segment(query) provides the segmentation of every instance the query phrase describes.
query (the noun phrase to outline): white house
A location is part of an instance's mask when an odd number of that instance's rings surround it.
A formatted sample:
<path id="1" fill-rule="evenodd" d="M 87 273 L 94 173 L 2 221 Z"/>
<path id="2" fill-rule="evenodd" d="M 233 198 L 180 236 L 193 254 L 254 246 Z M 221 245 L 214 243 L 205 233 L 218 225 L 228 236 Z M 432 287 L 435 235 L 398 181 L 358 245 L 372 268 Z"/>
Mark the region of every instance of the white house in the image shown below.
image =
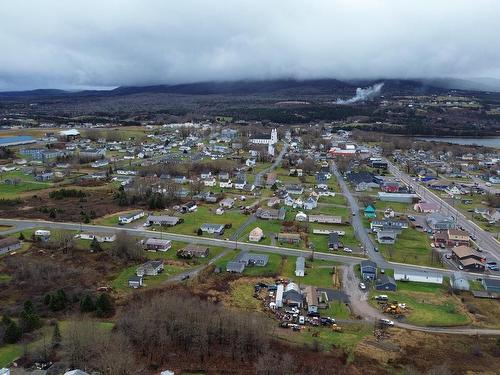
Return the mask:
<path id="1" fill-rule="evenodd" d="M 428 283 L 443 284 L 443 275 L 429 271 L 419 270 L 402 270 L 394 269 L 394 279 L 397 281 L 404 281 L 419 282 Z"/>
<path id="2" fill-rule="evenodd" d="M 276 302 L 276 308 L 280 308 L 283 307 L 283 303 L 284 285 L 282 284 L 278 284 L 277 286 L 275 304 Z"/>
<path id="3" fill-rule="evenodd" d="M 145 215 L 144 211 L 135 211 L 137 212 L 133 212 L 126 215 L 119 216 L 118 220 L 119 222 L 119 224 L 127 224 L 139 219 L 145 216 Z"/>
<path id="4" fill-rule="evenodd" d="M 296 266 L 295 275 L 298 277 L 304 277 L 305 273 L 305 258 L 303 257 L 297 257 L 296 262 Z"/>
<path id="5" fill-rule="evenodd" d="M 211 187 L 217 186 L 216 185 L 216 181 L 215 177 L 209 177 L 211 178 L 204 179 L 202 180 L 204 185 L 204 186 Z"/>
<path id="6" fill-rule="evenodd" d="M 112 233 L 97 233 L 83 232 L 77 235 L 76 236 L 76 237 L 84 240 L 92 240 L 96 239 L 99 242 L 111 242 L 115 241 L 116 237 L 116 234 Z"/>
<path id="7" fill-rule="evenodd" d="M 249 241 L 252 242 L 258 242 L 263 238 L 264 234 L 262 229 L 258 227 L 255 227 L 249 234 Z"/>

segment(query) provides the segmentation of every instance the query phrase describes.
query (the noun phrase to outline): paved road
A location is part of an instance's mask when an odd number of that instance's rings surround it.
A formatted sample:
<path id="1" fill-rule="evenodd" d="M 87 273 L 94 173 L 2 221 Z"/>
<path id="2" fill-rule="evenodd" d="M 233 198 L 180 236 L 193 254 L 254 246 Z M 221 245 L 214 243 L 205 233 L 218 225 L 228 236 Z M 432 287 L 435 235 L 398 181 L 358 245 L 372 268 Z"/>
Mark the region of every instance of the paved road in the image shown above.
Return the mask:
<path id="1" fill-rule="evenodd" d="M 489 233 L 485 231 L 466 217 L 465 215 L 453 207 L 430 190 L 414 181 L 411 177 L 404 173 L 392 163 L 388 160 L 389 170 L 394 176 L 413 188 L 418 195 L 425 201 L 432 202 L 440 206 L 443 213 L 453 216 L 456 220 L 458 225 L 463 227 L 468 232 L 477 238 L 476 244 L 484 251 L 490 252 L 491 256 L 500 261 L 500 243 Z"/>
<path id="2" fill-rule="evenodd" d="M 315 252 L 315 259 L 335 261 L 343 263 L 349 271 L 342 277 L 348 277 L 343 282 L 344 288 L 350 299 L 354 311 L 364 317 L 367 321 L 379 319 L 380 313 L 368 304 L 367 300 L 356 293 L 358 282 L 354 272 L 354 266 L 363 259 L 357 257 L 327 253 Z M 308 256 L 312 253 L 308 251 L 257 244 L 241 243 L 233 241 L 169 233 L 161 233 L 162 238 L 178 241 L 213 246 L 224 247 L 228 249 L 218 256 L 211 260 L 210 264 L 215 262 L 236 246 L 242 250 L 276 253 L 289 256 Z M 84 224 L 52 222 L 39 220 L 35 221 L 11 219 L 0 219 L 0 224 L 15 226 L 19 230 L 38 227 L 52 229 L 77 230 L 85 230 L 97 232 L 114 232 L 125 231 L 132 235 L 158 238 L 161 234 L 151 230 L 121 228 Z M 396 325 L 401 328 L 432 333 L 462 334 L 471 335 L 481 334 L 486 335 L 500 335 L 500 330 L 465 328 L 439 328 L 414 326 L 398 322 Z M 201 266 L 172 277 L 169 281 L 181 281 L 184 275 L 194 276 L 204 268 Z M 428 269 L 428 267 L 389 263 L 402 269 Z M 447 270 L 434 269 L 430 272 L 448 274 L 452 271 Z M 466 275 L 473 277 L 475 275 L 470 273 Z M 485 277 L 478 273 L 477 276 Z"/>
<path id="3" fill-rule="evenodd" d="M 359 287 L 359 281 L 355 273 L 353 266 L 344 266 L 342 269 L 342 281 L 343 291 L 349 296 L 350 306 L 353 312 L 357 315 L 363 317 L 363 321 L 374 322 L 384 318 L 390 318 L 379 311 L 368 303 L 368 293 L 363 291 Z M 485 329 L 466 327 L 430 327 L 418 326 L 401 322 L 394 321 L 394 325 L 399 328 L 430 333 L 458 334 L 461 335 L 479 335 L 500 336 L 500 329 Z"/>
<path id="4" fill-rule="evenodd" d="M 271 166 L 255 175 L 254 184 L 256 186 L 263 186 L 261 181 L 264 174 L 268 173 L 268 172 L 273 170 L 280 165 L 284 156 L 288 149 L 288 143 L 284 143 L 282 149 Z"/>
<path id="5" fill-rule="evenodd" d="M 375 252 L 375 247 L 371 239 L 368 234 L 366 229 L 363 225 L 360 215 L 360 209 L 357 201 L 350 191 L 344 179 L 338 170 L 334 162 L 331 164 L 331 170 L 337 179 L 343 194 L 346 198 L 350 207 L 352 216 L 351 217 L 351 221 L 356 237 L 361 243 L 370 259 L 383 266 L 386 262 L 379 252 Z"/>

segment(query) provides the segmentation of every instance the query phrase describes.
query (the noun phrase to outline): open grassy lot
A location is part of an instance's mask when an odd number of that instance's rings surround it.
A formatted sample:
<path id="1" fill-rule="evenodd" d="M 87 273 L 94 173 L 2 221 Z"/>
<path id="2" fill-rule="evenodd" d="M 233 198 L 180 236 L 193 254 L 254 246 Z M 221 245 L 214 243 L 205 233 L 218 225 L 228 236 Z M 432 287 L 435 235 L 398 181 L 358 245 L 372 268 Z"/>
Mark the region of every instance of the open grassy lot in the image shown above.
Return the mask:
<path id="1" fill-rule="evenodd" d="M 249 282 L 246 280 L 237 280 L 231 283 L 230 291 L 230 295 L 231 305 L 237 308 L 245 310 L 254 311 L 259 310 L 261 303 L 261 301 L 253 297 L 254 292 L 254 288 L 253 283 Z"/>
<path id="2" fill-rule="evenodd" d="M 473 321 L 472 325 L 480 327 L 495 328 L 500 328 L 500 300 L 489 299 L 475 298 L 470 293 L 462 293 L 460 297 L 465 309 L 467 310 Z"/>
<path id="3" fill-rule="evenodd" d="M 0 368 L 1 368 L 8 365 L 12 362 L 14 361 L 22 355 L 23 351 L 22 345 L 20 344 L 10 344 L 8 345 L 4 345 L 0 347 Z"/>
<path id="4" fill-rule="evenodd" d="M 313 345 L 315 341 L 321 350 L 329 350 L 333 347 L 339 347 L 344 349 L 348 354 L 348 360 L 352 360 L 354 357 L 354 351 L 358 343 L 366 337 L 372 335 L 372 326 L 370 325 L 359 323 L 351 323 L 342 325 L 342 332 L 335 332 L 327 328 L 315 328 L 308 330 L 303 330 L 300 332 L 289 333 L 289 330 L 278 330 L 277 333 L 280 338 L 286 341 L 301 344 Z"/>
<path id="5" fill-rule="evenodd" d="M 184 222 L 173 227 L 163 227 L 162 230 L 167 232 L 190 235 L 195 235 L 198 228 L 204 223 L 219 224 L 232 224 L 232 228 L 225 230 L 223 237 L 228 239 L 247 219 L 249 217 L 243 214 L 237 209 L 227 211 L 222 215 L 216 215 L 215 211 L 218 206 L 209 206 L 205 205 L 198 207 L 196 212 L 184 214 L 180 217 L 184 220 Z M 209 236 L 207 233 L 205 236 Z"/>
<path id="6" fill-rule="evenodd" d="M 464 310 L 459 298 L 448 294 L 445 285 L 408 282 L 398 282 L 398 292 L 382 292 L 389 296 L 389 300 L 407 304 L 408 308 L 405 320 L 406 322 L 423 326 L 459 326 L 468 324 L 472 321 Z M 378 308 L 378 302 L 371 298 L 369 303 Z M 371 291 L 370 298 L 380 293 L 379 291 Z"/>
<path id="7" fill-rule="evenodd" d="M 313 234 L 313 229 L 320 229 L 335 230 L 344 231 L 345 235 L 340 237 L 341 241 L 343 242 L 344 246 L 352 248 L 357 247 L 359 242 L 355 236 L 353 227 L 349 225 L 338 225 L 316 224 L 309 224 L 309 241 L 314 244 L 316 251 L 325 252 L 330 252 L 328 248 L 328 235 L 317 234 Z M 340 249 L 339 252 L 343 252 Z"/>
<path id="8" fill-rule="evenodd" d="M 16 198 L 21 194 L 26 192 L 45 189 L 49 188 L 54 185 L 50 183 L 34 182 L 25 182 L 23 181 L 16 185 L 8 185 L 0 181 L 0 198 L 9 199 Z"/>
<path id="9" fill-rule="evenodd" d="M 334 196 L 324 196 L 320 197 L 318 201 L 319 203 L 336 204 L 343 205 L 347 205 L 347 199 L 342 194 L 338 193 Z"/>
<path id="10" fill-rule="evenodd" d="M 280 274 L 284 263 L 284 259 L 281 255 L 275 254 L 269 254 L 269 260 L 266 266 L 262 267 L 255 266 L 251 267 L 246 267 L 243 274 L 247 276 L 271 276 L 275 274 Z"/>
<path id="11" fill-rule="evenodd" d="M 375 207 L 377 211 L 385 211 L 388 207 L 396 212 L 405 213 L 410 213 L 408 214 L 414 213 L 413 206 L 412 204 L 403 203 L 397 202 L 389 202 L 377 200 L 374 204 L 374 208 Z M 383 213 L 377 213 L 377 216 L 383 217 Z"/>
<path id="12" fill-rule="evenodd" d="M 306 259 L 305 277 L 295 277 L 296 257 L 286 257 L 283 264 L 281 276 L 292 280 L 303 285 L 309 285 L 326 288 L 332 288 L 333 285 L 332 280 L 332 268 L 336 263 L 336 262 L 320 260 L 317 259 L 313 261 Z"/>
<path id="13" fill-rule="evenodd" d="M 387 260 L 394 262 L 404 263 L 436 267 L 442 267 L 442 264 L 435 258 L 433 262 L 429 238 L 426 234 L 410 228 L 404 230 L 398 236 L 394 245 L 380 244 L 378 246 L 382 255 Z"/>
<path id="14" fill-rule="evenodd" d="M 321 314 L 324 316 L 329 316 L 336 319 L 347 319 L 351 318 L 351 312 L 348 306 L 340 301 L 334 301 L 329 303 L 329 308 L 321 310 Z"/>

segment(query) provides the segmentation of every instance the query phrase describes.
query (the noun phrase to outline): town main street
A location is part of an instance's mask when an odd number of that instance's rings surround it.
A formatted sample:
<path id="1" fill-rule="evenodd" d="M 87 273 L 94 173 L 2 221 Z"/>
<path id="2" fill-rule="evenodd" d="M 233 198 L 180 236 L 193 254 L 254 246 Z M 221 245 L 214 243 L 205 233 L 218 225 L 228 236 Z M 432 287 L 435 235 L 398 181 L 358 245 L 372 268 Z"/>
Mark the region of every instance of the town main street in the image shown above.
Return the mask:
<path id="1" fill-rule="evenodd" d="M 389 161 L 388 161 L 389 170 L 394 176 L 409 186 L 413 188 L 416 193 L 425 201 L 434 203 L 440 206 L 442 213 L 453 216 L 457 223 L 457 224 L 476 238 L 476 244 L 484 251 L 489 253 L 494 258 L 500 261 L 500 243 L 492 235 L 481 228 L 476 224 L 470 220 L 462 213 L 431 191 L 414 180 L 408 175 L 402 172 L 399 168 Z"/>

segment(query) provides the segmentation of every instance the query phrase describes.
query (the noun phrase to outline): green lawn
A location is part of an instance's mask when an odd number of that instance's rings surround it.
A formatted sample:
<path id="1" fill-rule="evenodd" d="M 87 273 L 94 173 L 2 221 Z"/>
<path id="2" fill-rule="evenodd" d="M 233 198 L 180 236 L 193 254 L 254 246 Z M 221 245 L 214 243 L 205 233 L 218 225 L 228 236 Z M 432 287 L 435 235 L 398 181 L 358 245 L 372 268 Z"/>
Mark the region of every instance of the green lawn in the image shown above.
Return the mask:
<path id="1" fill-rule="evenodd" d="M 8 345 L 4 345 L 0 347 L 0 368 L 7 366 L 21 356 L 23 352 L 22 345 L 18 344 L 10 344 Z"/>
<path id="2" fill-rule="evenodd" d="M 25 182 L 23 181 L 16 185 L 8 185 L 0 181 L 0 198 L 9 199 L 18 197 L 22 193 L 30 191 L 40 190 L 48 188 L 54 185 L 50 183 L 32 182 Z"/>
<path id="3" fill-rule="evenodd" d="M 144 287 L 156 285 L 181 272 L 189 268 L 190 267 L 185 266 L 181 266 L 165 264 L 164 267 L 164 271 L 160 275 L 156 276 L 148 276 L 144 277 Z M 139 264 L 130 266 L 121 271 L 116 278 L 112 281 L 111 285 L 113 289 L 118 290 L 125 290 L 129 289 L 128 284 L 128 279 L 135 274 L 136 269 Z"/>
<path id="4" fill-rule="evenodd" d="M 349 307 L 345 304 L 340 301 L 334 301 L 329 304 L 329 308 L 320 310 L 321 314 L 324 316 L 329 316 L 336 319 L 347 319 L 351 318 L 351 315 Z"/>
<path id="5" fill-rule="evenodd" d="M 296 257 L 287 257 L 283 265 L 281 276 L 288 278 L 302 285 L 310 285 L 318 287 L 332 288 L 332 267 L 337 264 L 336 262 L 320 260 L 317 259 L 312 262 L 306 258 L 306 262 L 305 277 L 295 277 Z"/>
<path id="6" fill-rule="evenodd" d="M 282 265 L 283 259 L 281 255 L 275 254 L 266 254 L 269 255 L 269 260 L 266 266 L 262 267 L 256 266 L 250 267 L 246 267 L 243 274 L 247 276 L 271 276 L 280 273 Z"/>
<path id="7" fill-rule="evenodd" d="M 347 200 L 342 194 L 338 193 L 334 196 L 322 196 L 320 197 L 318 202 L 321 203 L 336 204 L 343 205 L 347 205 Z"/>
<path id="8" fill-rule="evenodd" d="M 224 238 L 228 238 L 249 218 L 238 210 L 240 209 L 234 209 L 227 211 L 222 215 L 216 215 L 215 212 L 217 205 L 205 205 L 198 207 L 196 212 L 184 214 L 185 215 L 180 216 L 185 222 L 172 227 L 163 227 L 162 230 L 168 232 L 189 235 L 195 235 L 198 228 L 204 223 L 219 224 L 232 224 L 232 228 L 226 229 L 223 235 Z"/>
<path id="9" fill-rule="evenodd" d="M 394 245 L 379 244 L 378 246 L 382 255 L 388 261 L 411 264 L 436 267 L 442 267 L 441 262 L 436 259 L 432 260 L 431 253 L 430 240 L 426 234 L 410 228 L 404 230 L 398 236 Z"/>
<path id="10" fill-rule="evenodd" d="M 385 292 L 389 297 L 390 301 L 398 301 L 398 303 L 406 303 L 409 309 L 405 321 L 412 324 L 424 326 L 458 326 L 470 324 L 470 319 L 466 313 L 462 311 L 460 301 L 455 297 L 446 294 L 446 289 L 444 285 L 410 283 L 398 282 L 398 292 Z M 378 308 L 377 302 L 372 297 L 369 303 Z M 370 294 L 371 297 L 381 293 L 378 291 L 372 291 Z"/>

